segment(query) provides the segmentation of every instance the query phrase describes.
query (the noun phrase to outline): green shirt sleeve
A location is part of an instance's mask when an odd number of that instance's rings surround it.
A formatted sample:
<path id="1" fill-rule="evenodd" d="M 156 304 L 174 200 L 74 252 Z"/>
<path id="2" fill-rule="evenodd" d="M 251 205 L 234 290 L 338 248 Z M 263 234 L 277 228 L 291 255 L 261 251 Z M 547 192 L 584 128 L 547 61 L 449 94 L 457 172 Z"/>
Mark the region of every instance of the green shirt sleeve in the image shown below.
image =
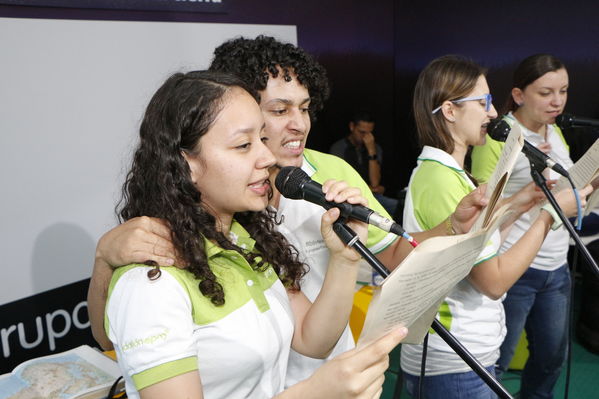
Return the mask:
<path id="1" fill-rule="evenodd" d="M 462 198 L 468 194 L 472 189 L 464 179 L 460 176 L 459 172 L 453 170 L 434 161 L 428 161 L 423 163 L 414 177 L 410 187 L 410 193 L 412 197 L 414 209 L 414 215 L 418 223 L 423 230 L 428 230 L 438 225 L 446 219 L 453 211 Z"/>
<path id="2" fill-rule="evenodd" d="M 488 135 L 486 137 L 486 143 L 482 146 L 475 146 L 472 151 L 471 157 L 472 163 L 472 175 L 481 183 L 486 183 L 491 176 L 499 159 L 504 146 L 503 142 L 496 141 Z"/>
<path id="3" fill-rule="evenodd" d="M 327 179 L 344 180 L 352 187 L 356 187 L 360 189 L 363 196 L 367 199 L 369 208 L 382 215 L 390 219 L 392 218 L 379 202 L 375 198 L 366 182 L 361 177 L 358 172 L 345 161 L 340 158 L 312 150 L 305 150 L 304 156 L 309 163 L 316 169 L 316 173 L 312 177 L 313 181 L 323 184 Z M 398 238 L 374 226 L 368 225 L 368 238 L 366 246 L 376 253 L 380 252 Z"/>

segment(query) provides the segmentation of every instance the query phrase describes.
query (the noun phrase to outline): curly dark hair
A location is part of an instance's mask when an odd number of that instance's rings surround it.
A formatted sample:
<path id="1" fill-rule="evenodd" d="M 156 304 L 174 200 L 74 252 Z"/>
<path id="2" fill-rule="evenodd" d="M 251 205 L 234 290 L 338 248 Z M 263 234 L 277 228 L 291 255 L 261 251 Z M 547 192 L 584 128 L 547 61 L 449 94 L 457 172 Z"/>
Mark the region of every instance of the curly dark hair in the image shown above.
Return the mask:
<path id="1" fill-rule="evenodd" d="M 256 92 L 264 90 L 270 75 L 276 78 L 281 70 L 286 81 L 292 80 L 290 73 L 295 73 L 299 82 L 307 88 L 311 100 L 309 108 L 310 115 L 313 121 L 316 113 L 322 109 L 330 94 L 329 82 L 324 67 L 302 49 L 292 44 L 281 42 L 272 37 L 260 35 L 254 39 L 249 39 L 241 37 L 227 41 L 215 49 L 214 57 L 208 70 L 219 71 L 233 74 L 241 79 Z"/>
<path id="2" fill-rule="evenodd" d="M 264 270 L 270 263 L 286 286 L 292 289 L 299 289 L 299 281 L 306 272 L 306 266 L 299 260 L 297 250 L 289 244 L 283 235 L 275 230 L 274 211 L 236 213 L 235 218 L 249 233 L 256 242 L 254 253 L 244 250 L 227 239 L 216 227 L 216 219 L 200 205 L 202 196 L 192 181 L 190 168 L 182 152 L 203 152 L 199 142 L 202 136 L 208 132 L 220 112 L 226 104 L 234 88 L 241 88 L 253 93 L 239 78 L 219 72 L 195 71 L 174 74 L 159 88 L 150 101 L 140 127 L 140 141 L 133 158 L 133 162 L 122 189 L 122 197 L 116 209 L 121 221 L 144 215 L 164 219 L 169 223 L 173 243 L 179 256 L 187 264 L 187 268 L 199 281 L 199 290 L 216 305 L 223 305 L 225 300 L 223 288 L 210 268 L 205 250 L 204 237 L 215 242 L 222 248 L 236 251 L 246 258 L 255 270 Z"/>

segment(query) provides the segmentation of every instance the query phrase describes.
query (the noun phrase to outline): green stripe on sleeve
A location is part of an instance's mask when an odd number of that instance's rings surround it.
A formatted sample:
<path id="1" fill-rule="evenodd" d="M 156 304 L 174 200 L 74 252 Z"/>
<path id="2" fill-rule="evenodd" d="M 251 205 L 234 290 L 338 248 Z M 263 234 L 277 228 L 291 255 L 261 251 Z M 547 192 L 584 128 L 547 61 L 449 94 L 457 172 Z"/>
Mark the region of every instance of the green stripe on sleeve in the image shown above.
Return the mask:
<path id="1" fill-rule="evenodd" d="M 135 387 L 138 391 L 149 386 L 176 376 L 198 369 L 197 357 L 193 356 L 168 362 L 146 370 L 132 376 Z"/>
<path id="2" fill-rule="evenodd" d="M 486 143 L 482 146 L 474 146 L 472 150 L 471 159 L 471 171 L 473 176 L 481 183 L 486 183 L 493 173 L 504 146 L 504 143 L 494 140 L 488 134 L 486 137 Z"/>
<path id="3" fill-rule="evenodd" d="M 499 253 L 497 252 L 495 252 L 486 257 L 477 259 L 474 264 L 473 267 L 475 267 L 499 255 Z"/>

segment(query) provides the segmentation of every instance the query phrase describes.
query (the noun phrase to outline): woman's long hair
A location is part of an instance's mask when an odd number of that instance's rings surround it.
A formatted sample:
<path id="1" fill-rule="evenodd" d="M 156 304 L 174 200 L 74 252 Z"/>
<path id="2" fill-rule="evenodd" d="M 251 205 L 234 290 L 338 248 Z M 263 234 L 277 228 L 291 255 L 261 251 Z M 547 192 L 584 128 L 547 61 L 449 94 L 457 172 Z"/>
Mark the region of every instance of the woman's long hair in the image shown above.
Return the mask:
<path id="1" fill-rule="evenodd" d="M 167 220 L 171 230 L 171 238 L 179 257 L 198 280 L 200 292 L 216 305 L 222 305 L 225 300 L 223 288 L 210 268 L 205 250 L 204 237 L 215 242 L 222 248 L 237 251 L 246 258 L 255 270 L 263 270 L 271 264 L 285 285 L 294 289 L 299 289 L 299 280 L 305 273 L 306 266 L 299 261 L 297 252 L 286 240 L 283 235 L 274 230 L 274 216 L 272 211 L 236 213 L 235 218 L 250 234 L 256 242 L 255 248 L 259 254 L 246 251 L 234 244 L 216 229 L 216 219 L 201 206 L 202 195 L 192 182 L 190 169 L 182 153 L 196 150 L 201 137 L 209 131 L 218 115 L 226 104 L 233 88 L 242 88 L 254 95 L 242 81 L 230 75 L 217 72 L 196 71 L 174 74 L 155 93 L 146 110 L 140 129 L 140 141 L 133 158 L 133 163 L 122 189 L 122 197 L 116 209 L 122 222 L 143 215 Z"/>
<path id="2" fill-rule="evenodd" d="M 486 70 L 471 60 L 453 55 L 448 55 L 436 59 L 429 63 L 420 74 L 416 83 L 413 101 L 413 110 L 420 144 L 435 147 L 451 154 L 454 150 L 454 141 L 448 128 L 441 109 L 433 115 L 432 111 L 447 101 L 457 100 L 466 96 L 473 90 L 480 76 L 486 74 Z"/>
<path id="3" fill-rule="evenodd" d="M 536 54 L 523 59 L 514 72 L 513 77 L 512 88 L 518 88 L 523 91 L 529 85 L 547 73 L 556 71 L 565 68 L 564 64 L 558 59 L 552 55 L 548 54 Z M 518 109 L 519 105 L 514 100 L 512 95 L 510 94 L 502 111 L 506 114 L 511 111 L 512 112 Z"/>

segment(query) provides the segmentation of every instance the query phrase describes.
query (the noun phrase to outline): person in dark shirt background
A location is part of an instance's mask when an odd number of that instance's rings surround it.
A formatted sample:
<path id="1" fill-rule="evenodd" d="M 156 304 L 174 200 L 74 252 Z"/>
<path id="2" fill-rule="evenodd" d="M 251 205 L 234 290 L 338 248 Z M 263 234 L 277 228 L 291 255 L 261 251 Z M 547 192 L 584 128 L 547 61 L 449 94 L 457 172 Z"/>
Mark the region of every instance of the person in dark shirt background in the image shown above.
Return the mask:
<path id="1" fill-rule="evenodd" d="M 374 117 L 365 111 L 359 111 L 354 114 L 349 123 L 349 134 L 344 138 L 336 142 L 331 146 L 330 153 L 343 159 L 351 165 L 361 176 L 368 184 L 375 197 L 391 215 L 395 215 L 397 208 L 398 200 L 384 195 L 385 187 L 381 185 L 381 169 L 383 152 L 381 147 L 377 144 L 373 133 L 375 125 Z"/>

